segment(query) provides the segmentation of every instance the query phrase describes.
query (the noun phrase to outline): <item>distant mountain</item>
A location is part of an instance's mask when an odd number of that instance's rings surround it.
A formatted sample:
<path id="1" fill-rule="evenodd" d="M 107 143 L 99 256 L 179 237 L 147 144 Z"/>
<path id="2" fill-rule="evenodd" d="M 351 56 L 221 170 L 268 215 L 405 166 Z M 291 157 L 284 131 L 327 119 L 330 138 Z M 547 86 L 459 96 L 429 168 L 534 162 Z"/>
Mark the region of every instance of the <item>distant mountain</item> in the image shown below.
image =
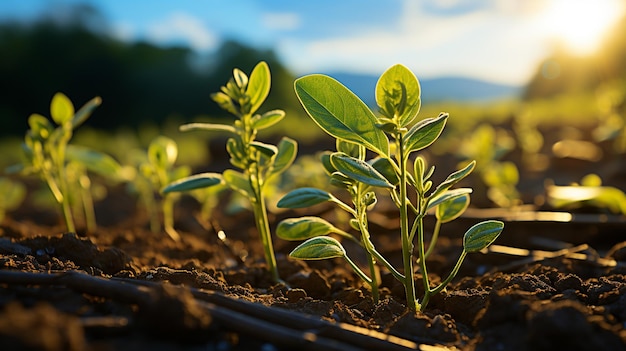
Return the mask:
<path id="1" fill-rule="evenodd" d="M 426 103 L 442 101 L 473 102 L 487 102 L 507 98 L 518 97 L 522 90 L 522 86 L 500 84 L 476 79 L 460 77 L 440 77 L 442 78 L 424 79 L 420 80 L 422 103 Z M 375 88 L 378 76 L 373 75 L 346 73 L 333 73 L 328 75 L 338 80 L 352 91 L 370 106 L 375 105 Z"/>

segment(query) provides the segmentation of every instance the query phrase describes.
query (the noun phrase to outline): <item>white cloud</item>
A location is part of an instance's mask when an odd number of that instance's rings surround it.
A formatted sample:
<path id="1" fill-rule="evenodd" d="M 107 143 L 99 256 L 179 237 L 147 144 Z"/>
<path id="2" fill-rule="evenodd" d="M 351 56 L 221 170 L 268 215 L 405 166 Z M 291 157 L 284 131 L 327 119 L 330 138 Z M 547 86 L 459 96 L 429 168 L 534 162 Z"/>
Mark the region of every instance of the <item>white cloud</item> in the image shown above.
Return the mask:
<path id="1" fill-rule="evenodd" d="M 272 12 L 274 13 L 266 13 L 262 14 L 261 21 L 262 25 L 266 28 L 274 30 L 294 30 L 299 28 L 301 23 L 301 19 L 299 15 L 295 13 L 283 12 L 285 13 Z"/>
<path id="2" fill-rule="evenodd" d="M 218 42 L 217 36 L 208 29 L 206 25 L 196 17 L 186 13 L 179 12 L 171 14 L 165 21 L 153 24 L 147 28 L 147 36 L 150 40 L 161 43 L 167 43 L 181 41 L 186 43 L 196 50 L 205 51 L 214 48 Z"/>
<path id="3" fill-rule="evenodd" d="M 311 73 L 312 69 L 345 70 L 356 72 L 380 74 L 391 65 L 401 63 L 413 69 L 418 76 L 430 77 L 444 75 L 461 75 L 492 80 L 505 83 L 523 83 L 532 73 L 538 60 L 545 54 L 538 41 L 540 33 L 529 32 L 525 26 L 527 16 L 512 13 L 497 6 L 488 7 L 454 16 L 428 14 L 423 11 L 419 1 L 406 0 L 404 8 L 395 28 L 363 32 L 354 35 L 304 42 L 293 39 L 279 43 L 279 51 L 294 63 L 294 69 L 299 73 Z"/>

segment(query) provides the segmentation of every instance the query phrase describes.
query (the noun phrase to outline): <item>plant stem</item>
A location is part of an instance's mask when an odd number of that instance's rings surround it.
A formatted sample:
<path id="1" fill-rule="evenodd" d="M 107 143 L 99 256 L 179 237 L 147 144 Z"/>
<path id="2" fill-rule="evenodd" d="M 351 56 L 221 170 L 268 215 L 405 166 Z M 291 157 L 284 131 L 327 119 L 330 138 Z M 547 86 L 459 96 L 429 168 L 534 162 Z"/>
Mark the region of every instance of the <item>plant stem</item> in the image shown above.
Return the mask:
<path id="1" fill-rule="evenodd" d="M 89 178 L 86 174 L 82 174 L 79 178 L 79 182 L 81 189 L 81 195 L 85 217 L 86 227 L 88 232 L 92 233 L 97 230 L 97 224 L 95 214 L 93 199 L 90 189 L 91 183 Z"/>
<path id="2" fill-rule="evenodd" d="M 260 182 L 258 165 L 254 165 L 249 171 L 249 180 L 254 192 L 255 199 L 253 199 L 252 203 L 256 226 L 262 241 L 266 263 L 273 280 L 277 283 L 282 282 L 279 276 L 271 235 L 264 196 L 261 183 Z"/>
<path id="3" fill-rule="evenodd" d="M 169 236 L 175 241 L 180 241 L 180 236 L 174 228 L 174 202 L 171 196 L 169 194 L 164 196 L 162 200 L 163 220 L 164 225 L 164 229 Z"/>
<path id="4" fill-rule="evenodd" d="M 422 301 L 420 305 L 420 312 L 424 309 L 428 303 L 431 294 L 429 281 L 428 274 L 426 266 L 426 262 L 424 248 L 424 237 L 423 222 L 423 218 L 424 217 L 420 216 L 417 224 L 418 226 L 417 230 L 418 242 L 419 263 L 423 281 L 425 294 Z"/>
<path id="5" fill-rule="evenodd" d="M 400 162 L 400 180 L 399 184 L 400 190 L 400 218 L 403 262 L 405 279 L 403 283 L 405 288 L 405 292 L 407 303 L 408 310 L 417 311 L 417 302 L 415 292 L 413 265 L 413 256 L 412 254 L 414 246 L 410 239 L 407 198 L 407 155 L 405 155 L 403 135 L 399 133 L 397 141 L 399 154 L 398 158 Z M 421 250 L 423 255 L 423 246 Z"/>
<path id="6" fill-rule="evenodd" d="M 435 226 L 433 230 L 433 234 L 430 241 L 429 246 L 424 256 L 425 259 L 428 258 L 433 251 L 436 243 L 438 239 L 438 236 L 440 232 L 441 225 L 441 221 L 437 220 L 435 224 Z"/>

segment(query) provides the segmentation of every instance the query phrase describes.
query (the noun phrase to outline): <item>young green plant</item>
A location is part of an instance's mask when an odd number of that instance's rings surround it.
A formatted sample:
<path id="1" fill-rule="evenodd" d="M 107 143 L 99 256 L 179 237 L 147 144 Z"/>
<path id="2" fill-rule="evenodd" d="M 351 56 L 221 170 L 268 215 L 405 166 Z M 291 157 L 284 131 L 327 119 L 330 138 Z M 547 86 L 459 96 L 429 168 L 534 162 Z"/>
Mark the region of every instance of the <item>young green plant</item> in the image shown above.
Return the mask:
<path id="1" fill-rule="evenodd" d="M 468 205 L 471 188 L 450 189 L 474 170 L 475 162 L 471 162 L 450 175 L 433 190 L 433 183 L 430 179 L 435 167 L 427 168 L 423 157 L 410 158 L 417 152 L 431 145 L 440 135 L 449 116 L 445 112 L 436 117 L 423 119 L 413 124 L 421 107 L 419 82 L 412 72 L 402 65 L 394 65 L 379 78 L 376 88 L 376 100 L 381 116 L 376 115 L 355 94 L 331 77 L 317 74 L 299 78 L 295 83 L 296 93 L 306 111 L 319 127 L 342 143 L 355 143 L 357 152 L 348 152 L 340 147 L 323 162 L 331 175 L 331 181 L 351 191 L 362 188 L 364 192 L 355 191 L 356 197 L 352 194 L 354 209 L 326 191 L 308 188 L 294 190 L 279 201 L 279 206 L 289 208 L 304 207 L 329 201 L 335 203 L 353 216 L 353 228 L 360 231 L 362 244 L 371 259 L 387 268 L 404 286 L 408 309 L 423 310 L 433 295 L 441 291 L 456 276 L 467 253 L 476 252 L 488 247 L 501 233 L 504 223 L 497 221 L 484 221 L 473 226 L 464 234 L 464 248 L 452 272 L 437 286 L 431 287 L 426 264 L 427 255 L 431 253 L 436 237 L 431 240 L 430 247 L 426 249 L 423 220 L 430 211 L 437 211 L 438 221 L 442 223 L 456 218 Z M 390 264 L 376 249 L 368 232 L 366 208 L 375 204 L 375 192 L 368 191 L 370 187 L 388 192 L 399 211 L 403 264 L 402 272 Z M 285 220 L 297 222 L 297 227 L 280 223 L 282 237 L 302 238 L 303 232 L 312 236 L 293 250 L 290 256 L 302 259 L 345 258 L 361 278 L 374 288 L 375 280 L 365 275 L 348 257 L 340 242 L 324 235 L 337 230 L 332 228 L 323 230 L 301 230 L 307 226 L 318 226 L 319 219 L 306 218 Z M 418 302 L 414 280 L 414 263 L 419 264 L 425 295 Z M 366 152 L 374 154 L 373 158 L 366 160 Z M 415 256 L 415 241 L 417 241 L 417 260 Z M 409 191 L 414 192 L 414 196 L 409 196 Z"/>
<path id="2" fill-rule="evenodd" d="M 23 146 L 25 157 L 24 163 L 10 168 L 12 172 L 18 171 L 24 174 L 35 174 L 41 177 L 46 183 L 56 201 L 61 206 L 68 232 L 76 232 L 71 201 L 72 183 L 68 180 L 68 164 L 80 165 L 81 173 L 76 179 L 85 185 L 89 184 L 86 169 L 111 178 L 119 178 L 121 173 L 121 165 L 108 155 L 83 147 L 68 145 L 75 129 L 87 120 L 95 108 L 101 104 L 101 99 L 97 97 L 89 101 L 80 110 L 75 111 L 73 104 L 67 96 L 61 93 L 56 93 L 53 98 L 50 105 L 50 114 L 55 126 L 44 116 L 37 114 L 32 114 L 27 121 L 30 127 L 26 134 Z M 83 206 L 86 214 L 88 230 L 95 230 L 95 221 L 92 201 L 83 198 Z M 74 171 L 75 166 L 69 166 Z"/>
<path id="3" fill-rule="evenodd" d="M 227 169 L 221 174 L 212 172 L 193 175 L 175 182 L 164 188 L 164 193 L 192 190 L 225 183 L 233 190 L 245 196 L 251 204 L 256 224 L 264 249 L 264 253 L 269 272 L 275 281 L 280 281 L 272 241 L 265 199 L 269 180 L 286 170 L 294 161 L 297 151 L 297 142 L 284 136 L 277 145 L 266 144 L 256 140 L 257 132 L 275 124 L 284 118 L 284 111 L 274 110 L 261 114 L 256 113 L 269 94 L 271 79 L 269 67 L 265 62 L 261 62 L 254 67 L 249 77 L 242 70 L 234 69 L 233 76 L 221 91 L 212 95 L 213 100 L 222 108 L 237 117 L 233 125 L 202 123 L 194 123 L 181 126 L 181 131 L 204 130 L 230 134 L 225 147 L 230 157 L 230 163 L 240 170 Z"/>

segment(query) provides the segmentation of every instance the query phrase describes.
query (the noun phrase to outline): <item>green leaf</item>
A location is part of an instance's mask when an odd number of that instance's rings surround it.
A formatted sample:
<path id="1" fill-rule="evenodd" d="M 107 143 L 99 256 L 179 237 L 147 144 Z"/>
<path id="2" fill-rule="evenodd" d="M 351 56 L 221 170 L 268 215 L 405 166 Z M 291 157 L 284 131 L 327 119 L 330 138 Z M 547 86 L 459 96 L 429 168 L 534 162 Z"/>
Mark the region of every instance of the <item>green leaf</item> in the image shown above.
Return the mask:
<path id="1" fill-rule="evenodd" d="M 238 139 L 234 138 L 229 138 L 226 143 L 226 148 L 228 153 L 231 157 L 230 161 L 233 165 L 242 169 L 245 169 L 248 161 L 247 155 L 242 149 L 243 147 Z"/>
<path id="2" fill-rule="evenodd" d="M 77 161 L 91 171 L 106 177 L 117 178 L 122 178 L 122 166 L 114 159 L 108 155 L 85 147 L 73 145 L 68 145 L 66 151 L 68 160 Z"/>
<path id="3" fill-rule="evenodd" d="M 300 188 L 292 191 L 287 194 L 278 201 L 277 207 L 282 208 L 288 208 L 292 209 L 299 208 L 303 208 L 329 201 L 333 201 L 333 197 L 329 192 L 314 188 Z"/>
<path id="4" fill-rule="evenodd" d="M 504 227 L 504 222 L 493 220 L 489 220 L 477 224 L 471 227 L 464 235 L 464 250 L 469 253 L 477 252 L 489 246 L 495 241 L 502 231 Z"/>
<path id="5" fill-rule="evenodd" d="M 342 153 L 335 153 L 331 155 L 331 162 L 335 168 L 346 176 L 362 183 L 377 187 L 390 188 L 394 188 L 394 185 L 389 182 L 386 178 L 367 162 L 354 158 Z"/>
<path id="6" fill-rule="evenodd" d="M 384 176 L 390 184 L 396 185 L 399 184 L 400 179 L 395 170 L 390 160 L 386 158 L 376 158 L 371 164 L 373 168 L 377 170 L 380 174 Z"/>
<path id="7" fill-rule="evenodd" d="M 233 76 L 238 87 L 243 88 L 248 84 L 248 78 L 246 74 L 242 71 L 236 68 L 233 71 Z"/>
<path id="8" fill-rule="evenodd" d="M 430 197 L 427 203 L 426 210 L 427 211 L 446 201 L 462 195 L 471 193 L 473 189 L 469 188 L 458 188 L 460 189 L 449 190 L 440 195 L 436 197 Z"/>
<path id="9" fill-rule="evenodd" d="M 28 122 L 29 126 L 32 133 L 31 135 L 36 137 L 40 140 L 44 140 L 48 138 L 54 128 L 50 122 L 47 118 L 41 115 L 37 114 L 33 114 L 29 117 Z"/>
<path id="10" fill-rule="evenodd" d="M 308 239 L 314 237 L 340 232 L 342 231 L 323 219 L 318 217 L 306 216 L 305 217 L 285 219 L 279 223 L 276 229 L 276 235 L 283 240 L 295 241 Z"/>
<path id="11" fill-rule="evenodd" d="M 236 131 L 234 127 L 230 125 L 219 124 L 203 123 L 191 123 L 183 125 L 179 126 L 180 131 L 206 130 L 209 131 L 225 132 L 233 134 L 236 134 Z"/>
<path id="12" fill-rule="evenodd" d="M 269 67 L 266 62 L 262 61 L 256 65 L 251 74 L 247 85 L 246 93 L 249 97 L 251 106 L 249 113 L 252 114 L 262 105 L 270 91 L 271 81 L 271 77 Z"/>
<path id="13" fill-rule="evenodd" d="M 262 115 L 256 114 L 252 119 L 252 128 L 258 130 L 265 129 L 274 125 L 282 120 L 285 116 L 285 112 L 282 110 L 274 110 L 266 112 Z"/>
<path id="14" fill-rule="evenodd" d="M 427 147 L 433 143 L 439 136 L 444 128 L 449 115 L 447 113 L 443 113 L 435 118 L 428 118 L 421 121 L 416 124 L 409 130 L 405 136 L 405 143 L 407 152 L 411 152 L 418 151 Z"/>
<path id="15" fill-rule="evenodd" d="M 341 139 L 336 139 L 336 149 L 337 151 L 348 155 L 355 158 L 362 159 L 360 156 L 365 156 L 365 151 L 363 147 L 358 144 Z M 362 153 L 360 148 L 363 148 Z"/>
<path id="16" fill-rule="evenodd" d="M 437 206 L 435 214 L 437 219 L 442 223 L 446 223 L 451 221 L 459 217 L 469 207 L 470 197 L 467 193 L 459 196 L 449 199 L 441 203 Z"/>
<path id="17" fill-rule="evenodd" d="M 346 254 L 345 250 L 337 240 L 326 236 L 319 236 L 317 237 L 311 238 L 296 247 L 289 255 L 290 257 L 305 260 L 316 260 L 340 257 L 344 257 Z"/>
<path id="18" fill-rule="evenodd" d="M 268 172 L 268 176 L 278 174 L 284 171 L 293 164 L 296 157 L 297 151 L 297 143 L 295 140 L 285 137 L 283 137 L 278 145 L 278 152 L 270 169 Z"/>
<path id="19" fill-rule="evenodd" d="M 95 97 L 89 101 L 78 110 L 74 115 L 72 122 L 72 128 L 74 129 L 80 125 L 87 120 L 96 108 L 101 105 L 102 101 L 101 97 Z"/>
<path id="20" fill-rule="evenodd" d="M 320 158 L 322 164 L 327 174 L 330 175 L 336 172 L 337 171 L 335 167 L 331 164 L 330 157 L 333 153 L 329 151 L 325 151 L 321 153 Z"/>
<path id="21" fill-rule="evenodd" d="M 404 127 L 411 123 L 416 117 L 419 112 L 421 106 L 420 91 L 420 85 L 418 80 L 413 73 L 405 66 L 398 64 L 391 67 L 381 75 L 376 86 L 376 101 L 378 106 L 391 118 L 397 115 L 399 127 Z M 387 111 L 386 106 L 393 106 L 395 111 Z"/>
<path id="22" fill-rule="evenodd" d="M 250 145 L 262 154 L 269 158 L 271 158 L 275 156 L 278 152 L 278 148 L 276 146 L 269 144 L 263 143 L 258 141 L 254 141 L 250 143 Z"/>
<path id="23" fill-rule="evenodd" d="M 376 127 L 377 118 L 362 100 L 340 83 L 328 76 L 316 74 L 299 78 L 295 82 L 295 91 L 301 103 L 309 115 L 325 132 L 338 139 L 342 139 L 363 145 L 376 153 L 389 156 L 389 142 L 383 131 Z"/>
<path id="24" fill-rule="evenodd" d="M 53 121 L 59 125 L 63 125 L 64 123 L 68 122 L 73 118 L 74 114 L 74 107 L 72 103 L 68 97 L 62 93 L 57 93 L 53 96 L 50 107 L 51 117 Z"/>
<path id="25" fill-rule="evenodd" d="M 441 194 L 457 183 L 471 173 L 475 167 L 476 163 L 475 161 L 471 161 L 470 163 L 463 168 L 449 175 L 433 192 L 430 196 L 432 198 L 439 196 Z"/>
<path id="26" fill-rule="evenodd" d="M 228 186 L 232 189 L 238 192 L 243 195 L 249 199 L 256 199 L 255 195 L 250 183 L 249 179 L 243 174 L 239 172 L 230 169 L 226 169 L 222 174 L 223 178 Z"/>
<path id="27" fill-rule="evenodd" d="M 179 192 L 187 191 L 219 185 L 224 183 L 222 175 L 218 173 L 200 173 L 184 178 L 178 180 L 168 185 L 163 189 L 162 188 L 162 193 Z"/>
<path id="28" fill-rule="evenodd" d="M 163 136 L 158 136 L 151 142 L 148 148 L 148 157 L 150 162 L 161 169 L 168 169 L 173 166 L 177 158 L 178 150 L 177 145 L 175 141 L 167 137 Z"/>

